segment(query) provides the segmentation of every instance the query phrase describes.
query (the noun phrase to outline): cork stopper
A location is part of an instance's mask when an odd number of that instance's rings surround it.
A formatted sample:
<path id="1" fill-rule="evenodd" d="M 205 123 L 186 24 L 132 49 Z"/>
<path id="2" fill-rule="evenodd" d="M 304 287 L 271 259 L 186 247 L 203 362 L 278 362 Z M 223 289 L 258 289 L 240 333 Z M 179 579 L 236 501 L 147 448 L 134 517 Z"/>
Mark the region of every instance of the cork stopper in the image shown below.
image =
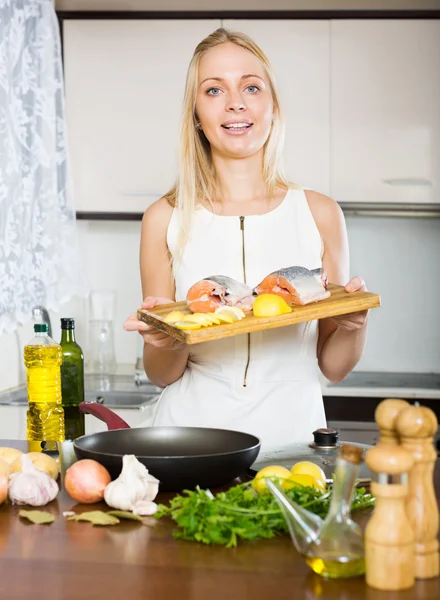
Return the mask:
<path id="1" fill-rule="evenodd" d="M 343 444 L 339 452 L 339 456 L 345 460 L 354 464 L 360 464 L 363 460 L 363 452 L 364 452 L 363 448 L 349 444 Z"/>
<path id="2" fill-rule="evenodd" d="M 415 406 L 410 406 L 400 413 L 396 421 L 397 434 L 403 438 L 432 438 L 438 430 L 438 421 L 434 412 L 429 407 Z"/>
<path id="3" fill-rule="evenodd" d="M 409 472 L 414 464 L 414 460 L 412 454 L 399 445 L 378 445 L 368 450 L 365 457 L 367 466 L 375 473 L 384 473 L 390 475 L 397 475 Z"/>
<path id="4" fill-rule="evenodd" d="M 380 443 L 397 443 L 397 437 L 395 429 L 396 427 L 396 419 L 401 412 L 411 406 L 406 400 L 400 399 L 384 399 L 377 407 L 375 411 L 375 420 L 380 430 L 381 436 Z"/>

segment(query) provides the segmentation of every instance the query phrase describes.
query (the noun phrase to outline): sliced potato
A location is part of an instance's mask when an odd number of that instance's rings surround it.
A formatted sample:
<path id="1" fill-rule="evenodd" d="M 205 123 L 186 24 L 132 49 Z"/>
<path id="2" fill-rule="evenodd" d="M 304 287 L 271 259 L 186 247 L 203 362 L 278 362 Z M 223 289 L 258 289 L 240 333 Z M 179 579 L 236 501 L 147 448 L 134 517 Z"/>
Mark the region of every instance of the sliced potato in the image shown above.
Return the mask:
<path id="1" fill-rule="evenodd" d="M 41 452 L 30 452 L 26 455 L 31 461 L 35 468 L 46 473 L 55 480 L 57 479 L 59 472 L 58 464 L 56 460 L 50 456 Z M 11 468 L 13 473 L 16 472 L 21 471 L 21 462 L 20 457 L 14 461 Z"/>
<path id="2" fill-rule="evenodd" d="M 7 477 L 10 475 L 11 471 L 11 466 L 6 460 L 2 459 L 0 459 L 0 474 L 2 474 L 6 476 Z"/>
<path id="3" fill-rule="evenodd" d="M 10 465 L 18 458 L 23 454 L 23 452 L 15 448 L 5 447 L 0 447 L 0 459 L 4 460 L 5 461 Z"/>

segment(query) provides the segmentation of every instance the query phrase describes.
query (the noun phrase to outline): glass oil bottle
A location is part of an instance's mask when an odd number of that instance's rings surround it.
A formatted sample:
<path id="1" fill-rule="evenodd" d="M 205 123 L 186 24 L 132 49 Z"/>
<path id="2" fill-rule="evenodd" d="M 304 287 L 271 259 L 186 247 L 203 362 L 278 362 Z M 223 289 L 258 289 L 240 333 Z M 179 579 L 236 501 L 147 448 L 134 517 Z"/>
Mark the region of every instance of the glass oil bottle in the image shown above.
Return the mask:
<path id="1" fill-rule="evenodd" d="M 42 451 L 44 445 L 44 450 L 57 450 L 57 442 L 64 441 L 64 414 L 61 402 L 61 378 L 60 367 L 62 360 L 61 346 L 48 336 L 48 324 L 34 324 L 35 337 L 24 347 L 24 361 L 27 373 L 28 408 L 27 415 L 27 436 L 29 451 Z"/>
<path id="2" fill-rule="evenodd" d="M 364 543 L 361 530 L 351 518 L 351 502 L 356 479 L 362 460 L 363 449 L 358 446 L 343 444 L 336 459 L 336 470 L 330 507 L 327 517 L 323 520 L 286 496 L 281 488 L 276 482 L 266 479 L 267 486 L 275 498 L 286 520 L 292 541 L 296 549 L 305 559 L 309 567 L 316 573 L 325 578 L 345 578 L 363 575 L 365 571 L 364 550 Z"/>
<path id="3" fill-rule="evenodd" d="M 62 351 L 61 378 L 62 400 L 62 405 L 64 410 L 65 436 L 66 440 L 73 440 L 85 434 L 85 417 L 79 408 L 79 404 L 83 402 L 85 398 L 84 385 L 84 362 L 83 353 L 75 338 L 75 322 L 73 318 L 61 318 L 61 339 L 60 343 Z"/>
<path id="4" fill-rule="evenodd" d="M 345 444 L 341 447 L 336 463 L 336 470 L 330 507 L 329 512 L 322 525 L 315 540 L 310 544 L 304 554 L 306 562 L 315 573 L 327 578 L 345 578 L 359 576 L 365 574 L 364 543 L 361 529 L 351 518 L 351 505 L 355 482 L 362 460 L 362 448 L 352 445 Z"/>

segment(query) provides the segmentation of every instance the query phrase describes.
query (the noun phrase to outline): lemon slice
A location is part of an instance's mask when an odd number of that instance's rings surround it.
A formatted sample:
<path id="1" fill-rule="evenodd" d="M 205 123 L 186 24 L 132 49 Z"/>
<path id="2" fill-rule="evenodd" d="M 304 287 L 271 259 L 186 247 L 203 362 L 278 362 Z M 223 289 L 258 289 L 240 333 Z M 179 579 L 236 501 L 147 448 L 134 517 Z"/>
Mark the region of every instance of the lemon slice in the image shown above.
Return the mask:
<path id="1" fill-rule="evenodd" d="M 164 320 L 168 323 L 175 323 L 181 320 L 185 317 L 184 313 L 180 311 L 173 311 L 167 315 Z"/>
<path id="2" fill-rule="evenodd" d="M 220 324 L 221 322 L 220 318 L 218 317 L 213 313 L 204 313 L 207 319 L 213 324 Z"/>
<path id="3" fill-rule="evenodd" d="M 183 330 L 196 330 L 201 328 L 202 326 L 201 324 L 193 321 L 189 321 L 185 320 L 183 321 L 179 321 L 175 323 L 175 327 L 176 327 Z"/>
<path id="4" fill-rule="evenodd" d="M 219 320 L 220 318 L 221 323 L 225 323 L 229 324 L 234 323 L 237 319 L 236 317 L 229 314 L 223 313 L 215 313 L 218 318 Z"/>
<path id="5" fill-rule="evenodd" d="M 218 308 L 217 308 L 215 312 L 216 315 L 226 315 L 231 316 L 234 320 L 235 321 L 240 320 L 245 317 L 245 313 L 239 307 L 229 306 L 222 306 Z"/>
<path id="6" fill-rule="evenodd" d="M 194 322 L 199 324 L 204 327 L 208 327 L 212 325 L 213 324 L 209 318 L 208 319 L 205 313 L 195 313 L 191 315 L 186 315 L 182 320 Z"/>

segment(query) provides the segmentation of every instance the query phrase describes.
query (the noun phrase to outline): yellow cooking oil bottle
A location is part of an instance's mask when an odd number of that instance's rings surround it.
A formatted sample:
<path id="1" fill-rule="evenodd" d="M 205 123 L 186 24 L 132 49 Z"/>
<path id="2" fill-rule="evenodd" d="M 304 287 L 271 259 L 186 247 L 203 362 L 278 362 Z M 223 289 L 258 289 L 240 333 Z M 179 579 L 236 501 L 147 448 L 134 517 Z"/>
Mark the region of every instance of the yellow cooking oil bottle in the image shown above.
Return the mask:
<path id="1" fill-rule="evenodd" d="M 61 378 L 62 348 L 48 334 L 48 327 L 46 323 L 34 325 L 35 337 L 24 347 L 24 363 L 26 367 L 27 375 L 28 408 L 27 415 L 27 436 L 29 451 L 57 450 L 57 441 L 64 441 L 64 412 L 62 407 L 61 384 Z"/>

